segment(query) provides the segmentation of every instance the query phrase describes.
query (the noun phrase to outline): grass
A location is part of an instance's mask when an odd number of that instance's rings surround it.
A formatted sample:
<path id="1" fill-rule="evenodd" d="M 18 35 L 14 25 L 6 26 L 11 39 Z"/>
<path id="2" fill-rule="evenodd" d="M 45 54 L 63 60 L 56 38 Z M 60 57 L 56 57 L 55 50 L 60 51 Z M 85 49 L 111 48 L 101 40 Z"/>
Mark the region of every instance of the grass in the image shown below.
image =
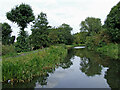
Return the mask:
<path id="1" fill-rule="evenodd" d="M 12 82 L 30 82 L 34 77 L 43 75 L 47 74 L 48 71 L 52 71 L 50 70 L 53 69 L 58 65 L 59 65 L 60 61 L 64 59 L 67 54 L 67 49 L 66 49 L 62 46 L 52 46 L 46 49 L 42 49 L 42 50 L 35 53 L 30 53 L 23 56 L 17 57 L 11 57 L 7 58 L 3 57 L 2 60 L 2 81 L 4 82 L 10 80 Z"/>
<path id="2" fill-rule="evenodd" d="M 105 45 L 102 47 L 97 48 L 96 51 L 108 56 L 115 59 L 118 59 L 119 57 L 118 50 L 119 52 L 118 44 L 116 44 L 110 43 L 112 44 Z"/>

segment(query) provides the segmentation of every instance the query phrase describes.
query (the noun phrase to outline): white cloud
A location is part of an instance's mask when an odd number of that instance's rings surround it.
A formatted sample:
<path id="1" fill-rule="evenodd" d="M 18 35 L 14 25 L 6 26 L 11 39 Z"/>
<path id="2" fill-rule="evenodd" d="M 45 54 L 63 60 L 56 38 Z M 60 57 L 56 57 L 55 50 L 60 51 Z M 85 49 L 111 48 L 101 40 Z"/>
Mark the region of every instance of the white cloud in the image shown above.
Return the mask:
<path id="1" fill-rule="evenodd" d="M 48 20 L 50 25 L 54 26 L 58 26 L 62 24 L 62 23 L 66 23 L 73 27 L 73 33 L 78 32 L 80 27 L 79 26 L 80 22 L 86 18 L 87 17 L 93 17 L 100 18 L 102 22 L 103 23 L 106 18 L 107 14 L 110 12 L 111 8 L 119 2 L 119 0 L 1 0 L 0 3 L 0 20 L 3 24 L 3 22 L 8 22 L 12 27 L 13 31 L 13 35 L 16 35 L 16 37 L 18 33 L 16 32 L 19 32 L 19 29 L 16 24 L 14 24 L 8 20 L 7 20 L 6 16 L 6 12 L 10 11 L 13 8 L 17 5 L 22 4 L 20 3 L 25 3 L 31 5 L 35 15 L 37 16 L 41 11 L 45 13 L 47 13 Z M 30 24 L 26 30 L 30 33 Z"/>

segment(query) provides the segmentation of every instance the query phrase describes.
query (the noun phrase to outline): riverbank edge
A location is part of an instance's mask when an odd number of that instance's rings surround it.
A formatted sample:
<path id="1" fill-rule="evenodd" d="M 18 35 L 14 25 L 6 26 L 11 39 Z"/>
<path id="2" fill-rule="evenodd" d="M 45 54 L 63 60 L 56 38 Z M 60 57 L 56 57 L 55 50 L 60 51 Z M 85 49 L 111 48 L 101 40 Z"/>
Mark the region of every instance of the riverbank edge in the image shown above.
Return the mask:
<path id="1" fill-rule="evenodd" d="M 108 43 L 110 44 L 104 45 L 101 47 L 96 47 L 92 50 L 94 51 L 102 54 L 114 59 L 120 59 L 120 56 L 119 58 L 120 54 L 119 52 L 120 48 L 119 49 L 120 45 L 120 44 L 115 43 L 117 44 L 112 43 Z"/>
<path id="2" fill-rule="evenodd" d="M 2 61 L 2 82 L 9 82 L 7 81 L 14 82 L 30 82 L 33 78 L 37 76 L 46 75 L 48 71 L 50 71 L 52 69 L 56 68 L 60 63 L 65 58 L 67 54 L 67 50 L 66 46 L 62 45 L 64 46 L 52 46 L 48 48 L 45 49 L 45 48 L 35 53 L 31 53 L 23 56 L 17 57 L 4 58 Z"/>

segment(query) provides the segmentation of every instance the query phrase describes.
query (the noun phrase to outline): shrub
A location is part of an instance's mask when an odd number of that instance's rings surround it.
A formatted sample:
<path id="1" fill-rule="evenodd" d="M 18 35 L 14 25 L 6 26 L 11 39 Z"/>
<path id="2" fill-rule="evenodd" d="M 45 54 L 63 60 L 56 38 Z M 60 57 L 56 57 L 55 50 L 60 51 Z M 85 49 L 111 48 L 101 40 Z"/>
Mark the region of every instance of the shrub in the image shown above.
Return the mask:
<path id="1" fill-rule="evenodd" d="M 15 55 L 16 53 L 14 45 L 2 45 L 2 55 Z"/>

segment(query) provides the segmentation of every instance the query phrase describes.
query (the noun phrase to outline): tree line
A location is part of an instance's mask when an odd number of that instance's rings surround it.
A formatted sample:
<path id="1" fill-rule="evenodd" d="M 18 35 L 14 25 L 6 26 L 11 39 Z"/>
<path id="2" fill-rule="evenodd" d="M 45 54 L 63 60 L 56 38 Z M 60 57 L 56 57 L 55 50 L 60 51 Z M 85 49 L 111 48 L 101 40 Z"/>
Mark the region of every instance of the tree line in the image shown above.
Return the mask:
<path id="1" fill-rule="evenodd" d="M 61 44 L 72 44 L 73 39 L 73 35 L 72 37 L 71 32 L 73 28 L 69 25 L 64 23 L 58 27 L 53 27 L 48 25 L 49 23 L 47 19 L 47 15 L 46 14 L 42 12 L 35 18 L 33 11 L 30 5 L 24 4 L 23 3 L 18 6 L 18 5 L 10 11 L 6 13 L 6 18 L 12 22 L 17 23 L 17 24 L 20 28 L 20 30 L 17 38 L 15 39 L 18 40 L 14 43 L 14 42 L 15 38 L 15 36 L 12 36 L 11 38 L 11 33 L 12 31 L 10 25 L 7 23 L 3 23 L 2 26 L 2 40 L 3 45 L 8 45 L 13 44 L 13 42 L 17 52 L 22 52 L 29 51 L 33 49 L 37 49 L 50 46 L 50 45 Z M 31 21 L 33 24 L 31 28 L 32 34 L 30 35 L 28 35 L 27 31 L 24 30 Z"/>
<path id="2" fill-rule="evenodd" d="M 89 17 L 88 16 L 85 20 L 80 23 L 80 32 L 73 35 L 72 36 L 71 31 L 74 29 L 69 25 L 64 23 L 58 27 L 53 27 L 49 25 L 49 22 L 48 22 L 46 13 L 41 12 L 37 17 L 36 19 L 33 12 L 33 11 L 30 5 L 24 4 L 23 3 L 19 5 L 18 5 L 10 11 L 6 13 L 6 18 L 12 22 L 17 23 L 17 24 L 20 28 L 20 30 L 17 38 L 15 39 L 18 41 L 14 42 L 15 38 L 15 36 L 11 36 L 11 32 L 12 32 L 11 26 L 7 23 L 0 24 L 1 29 L 2 33 L 2 43 L 3 45 L 7 45 L 14 44 L 16 51 L 19 52 L 29 51 L 34 49 L 35 50 L 41 48 L 51 46 L 49 45 L 62 44 L 85 44 L 88 48 L 92 49 L 97 46 L 100 47 L 109 43 L 120 43 L 120 1 L 117 5 L 112 8 L 110 12 L 107 16 L 107 17 L 105 21 L 103 26 L 99 18 Z M 27 31 L 24 30 L 31 21 L 33 24 L 31 28 L 32 34 L 30 35 L 28 35 Z"/>
<path id="3" fill-rule="evenodd" d="M 81 28 L 80 29 L 80 33 L 78 33 L 74 34 L 74 36 L 76 39 L 74 43 L 78 44 L 79 43 L 84 43 L 87 47 L 89 49 L 94 49 L 96 47 L 103 47 L 101 46 L 106 45 L 110 43 L 118 43 L 119 45 L 120 41 L 120 2 L 118 2 L 118 4 L 113 7 L 107 16 L 106 21 L 105 19 L 104 25 L 102 25 L 101 20 L 98 18 L 91 17 L 87 17 L 85 20 L 80 23 Z"/>

